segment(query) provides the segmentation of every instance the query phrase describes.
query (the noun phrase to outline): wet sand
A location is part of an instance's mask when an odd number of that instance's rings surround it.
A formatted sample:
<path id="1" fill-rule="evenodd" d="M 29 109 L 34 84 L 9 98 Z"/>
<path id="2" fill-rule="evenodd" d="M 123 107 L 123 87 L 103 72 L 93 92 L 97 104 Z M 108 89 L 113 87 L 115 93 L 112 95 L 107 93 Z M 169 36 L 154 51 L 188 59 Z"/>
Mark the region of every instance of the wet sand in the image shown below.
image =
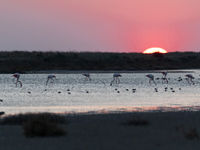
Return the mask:
<path id="1" fill-rule="evenodd" d="M 0 125 L 0 150 L 15 150 L 19 149 L 24 150 L 41 150 L 45 149 L 50 150 L 67 150 L 65 149 L 74 150 L 122 150 L 131 150 L 135 149 L 148 150 L 150 149 L 155 150 L 155 149 L 162 150 L 186 150 L 190 149 L 194 150 L 200 148 L 200 140 L 198 136 L 200 135 L 200 111 L 196 112 L 149 112 L 129 113 L 107 114 L 98 114 L 88 115 L 84 114 L 74 115 L 66 115 L 69 123 L 63 125 L 67 132 L 67 135 L 60 137 L 36 138 L 27 138 L 24 136 L 22 126 L 16 125 Z M 135 118 L 148 122 L 147 124 L 131 125 L 126 123 Z"/>

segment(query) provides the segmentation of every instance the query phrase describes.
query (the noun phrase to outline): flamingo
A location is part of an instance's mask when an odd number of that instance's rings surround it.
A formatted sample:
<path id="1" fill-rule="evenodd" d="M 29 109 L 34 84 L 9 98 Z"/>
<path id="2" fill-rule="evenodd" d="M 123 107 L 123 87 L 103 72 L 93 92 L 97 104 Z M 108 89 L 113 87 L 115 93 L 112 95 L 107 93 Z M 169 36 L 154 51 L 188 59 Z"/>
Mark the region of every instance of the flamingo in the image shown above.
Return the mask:
<path id="1" fill-rule="evenodd" d="M 17 88 L 18 82 L 20 85 L 21 88 L 22 86 L 22 82 L 18 79 L 20 78 L 20 74 L 19 73 L 15 73 L 14 72 L 13 77 L 17 79 L 16 80 L 15 84 Z"/>
<path id="2" fill-rule="evenodd" d="M 193 80 L 194 79 L 195 79 L 193 75 L 191 74 L 187 74 L 184 76 L 188 77 L 185 79 L 188 81 L 189 85 L 190 83 L 195 84 Z"/>
<path id="3" fill-rule="evenodd" d="M 119 77 L 122 77 L 122 75 L 118 73 L 114 73 L 113 75 L 113 79 L 110 84 L 111 87 L 114 81 L 117 85 L 118 84 L 120 83 L 120 81 Z"/>
<path id="4" fill-rule="evenodd" d="M 55 81 L 53 80 L 57 78 L 56 77 L 55 75 L 48 75 L 47 77 L 46 86 L 48 83 L 50 79 L 53 83 Z"/>
<path id="5" fill-rule="evenodd" d="M 162 74 L 163 75 L 161 79 L 162 79 L 162 83 L 166 82 L 168 85 L 168 81 L 167 76 L 168 72 L 166 70 L 165 72 L 161 72 Z"/>
<path id="6" fill-rule="evenodd" d="M 145 76 L 149 78 L 149 83 L 150 85 L 152 81 L 156 86 L 156 83 L 154 79 L 154 75 L 150 74 L 149 74 Z"/>
<path id="7" fill-rule="evenodd" d="M 91 81 L 90 74 L 88 73 L 84 73 L 81 75 L 85 76 L 85 79 Z"/>

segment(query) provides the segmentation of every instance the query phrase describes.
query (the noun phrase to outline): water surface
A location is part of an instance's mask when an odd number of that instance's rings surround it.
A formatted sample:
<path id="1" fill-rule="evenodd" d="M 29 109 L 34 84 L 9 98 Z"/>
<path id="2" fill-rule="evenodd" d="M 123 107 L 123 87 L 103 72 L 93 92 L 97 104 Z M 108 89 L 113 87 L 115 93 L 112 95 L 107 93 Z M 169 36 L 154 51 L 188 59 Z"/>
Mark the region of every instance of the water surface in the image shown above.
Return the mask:
<path id="1" fill-rule="evenodd" d="M 11 74 L 0 74 L 0 97 L 3 101 L 0 105 L 1 111 L 5 111 L 7 113 L 32 112 L 41 112 L 45 111 L 52 112 L 90 112 L 97 111 L 101 112 L 118 111 L 129 111 L 133 110 L 137 111 L 158 109 L 165 108 L 182 108 L 188 107 L 196 109 L 200 104 L 200 80 L 199 76 L 200 72 L 199 70 L 192 70 L 194 78 L 195 85 L 190 84 L 184 79 L 185 73 L 178 72 L 168 74 L 169 84 L 162 84 L 162 80 L 156 80 L 157 85 L 150 85 L 147 78 L 144 76 L 148 73 L 122 73 L 121 83 L 110 86 L 110 82 L 112 79 L 112 73 L 95 73 L 91 74 L 92 81 L 86 81 L 84 77 L 80 74 L 56 74 L 57 78 L 54 83 L 51 83 L 47 86 L 45 85 L 47 74 L 22 74 L 20 79 L 23 83 L 23 88 L 15 87 Z M 160 73 L 153 73 L 155 78 L 159 78 L 163 75 Z M 178 77 L 182 77 L 183 81 L 179 82 L 177 81 Z M 132 89 L 136 89 L 136 93 L 132 93 Z M 159 92 L 154 92 L 156 87 Z M 168 90 L 164 91 L 167 86 Z M 170 89 L 173 88 L 174 92 Z"/>

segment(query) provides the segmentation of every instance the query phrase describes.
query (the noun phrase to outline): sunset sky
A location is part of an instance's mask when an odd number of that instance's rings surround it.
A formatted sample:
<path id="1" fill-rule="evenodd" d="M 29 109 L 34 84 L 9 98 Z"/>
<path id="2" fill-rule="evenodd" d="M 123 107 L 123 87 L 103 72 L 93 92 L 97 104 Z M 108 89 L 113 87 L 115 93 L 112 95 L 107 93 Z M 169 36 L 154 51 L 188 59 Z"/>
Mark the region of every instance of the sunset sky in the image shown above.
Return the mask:
<path id="1" fill-rule="evenodd" d="M 150 47 L 161 47 L 169 51 L 200 51 L 200 0 L 0 0 L 0 50 L 41 50 L 45 51 L 49 50 L 74 51 L 103 51 L 126 52 L 140 52 Z"/>

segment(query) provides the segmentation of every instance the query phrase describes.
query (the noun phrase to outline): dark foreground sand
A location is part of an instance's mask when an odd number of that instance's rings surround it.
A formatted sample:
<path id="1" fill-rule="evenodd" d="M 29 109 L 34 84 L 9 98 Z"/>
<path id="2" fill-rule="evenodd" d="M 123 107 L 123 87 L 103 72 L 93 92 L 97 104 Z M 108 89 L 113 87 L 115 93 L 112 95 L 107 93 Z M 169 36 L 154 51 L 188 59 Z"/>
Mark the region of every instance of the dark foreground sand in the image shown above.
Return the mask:
<path id="1" fill-rule="evenodd" d="M 131 113 L 115 114 L 93 115 L 74 115 L 66 116 L 70 122 L 64 126 L 68 134 L 62 137 L 34 138 L 26 138 L 23 134 L 23 130 L 21 126 L 0 125 L 0 150 L 70 150 L 140 150 L 157 150 L 200 150 L 200 140 L 197 135 L 200 135 L 200 112 L 152 112 L 150 113 Z M 132 125 L 125 125 L 128 121 L 135 117 L 142 120 L 146 120 L 149 124 L 145 125 L 140 125 L 136 126 Z M 195 132 L 191 131 L 196 128 Z"/>

